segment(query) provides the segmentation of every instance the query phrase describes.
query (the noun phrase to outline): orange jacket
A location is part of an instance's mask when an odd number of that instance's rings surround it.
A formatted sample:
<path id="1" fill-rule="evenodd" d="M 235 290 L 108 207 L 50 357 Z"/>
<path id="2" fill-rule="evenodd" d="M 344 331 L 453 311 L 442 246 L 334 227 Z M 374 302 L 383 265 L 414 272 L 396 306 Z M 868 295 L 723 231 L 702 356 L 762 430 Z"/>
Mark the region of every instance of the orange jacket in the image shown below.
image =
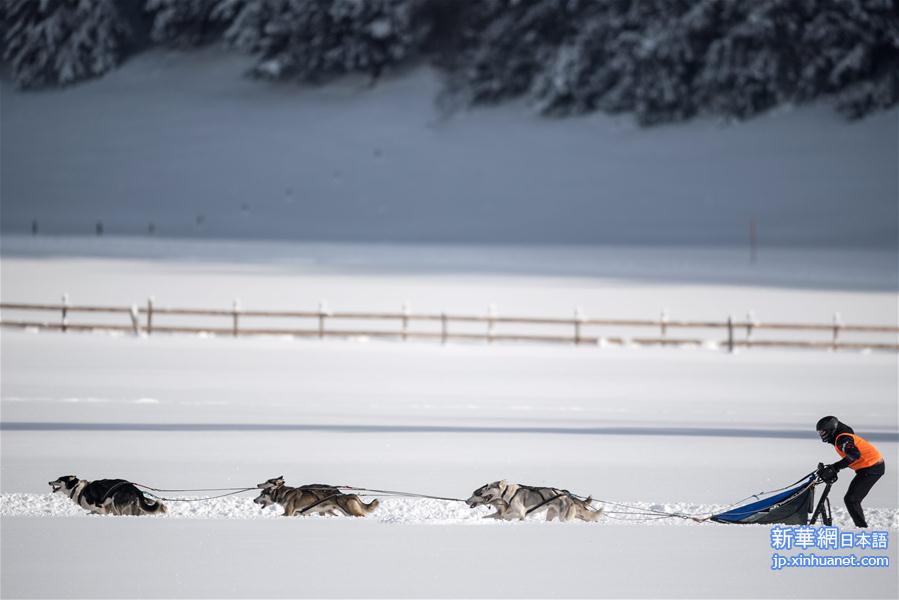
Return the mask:
<path id="1" fill-rule="evenodd" d="M 847 455 L 838 447 L 839 438 L 846 436 L 851 437 L 853 442 L 860 453 L 860 458 L 848 465 L 851 469 L 856 470 L 869 467 L 882 461 L 883 457 L 874 445 L 856 434 L 845 433 L 841 433 L 834 439 L 834 446 L 838 454 L 842 459 Z"/>

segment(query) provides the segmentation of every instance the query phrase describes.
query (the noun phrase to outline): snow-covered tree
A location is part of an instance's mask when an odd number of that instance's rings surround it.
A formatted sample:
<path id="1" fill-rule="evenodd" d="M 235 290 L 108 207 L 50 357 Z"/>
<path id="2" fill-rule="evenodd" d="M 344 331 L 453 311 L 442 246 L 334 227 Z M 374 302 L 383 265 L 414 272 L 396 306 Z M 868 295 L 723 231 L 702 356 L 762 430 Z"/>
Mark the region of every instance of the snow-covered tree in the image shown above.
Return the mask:
<path id="1" fill-rule="evenodd" d="M 154 42 L 186 47 L 201 45 L 210 42 L 220 35 L 228 22 L 227 16 L 229 13 L 220 0 L 147 0 L 144 9 L 152 18 L 150 37 Z"/>
<path id="2" fill-rule="evenodd" d="M 744 117 L 784 102 L 806 102 L 836 93 L 839 108 L 848 115 L 859 116 L 872 109 L 892 105 L 899 101 L 893 82 L 899 65 L 899 11 L 894 0 L 761 0 L 747 5 L 748 9 L 711 43 L 698 83 L 701 103 L 707 111 Z"/>
<path id="3" fill-rule="evenodd" d="M 631 112 L 644 124 L 686 119 L 700 113 L 745 118 L 783 103 L 804 103 L 828 96 L 850 118 L 899 104 L 899 0 L 186 0 L 0 0 L 0 34 L 4 40 L 3 55 L 22 87 L 71 82 L 105 72 L 120 62 L 130 29 L 120 13 L 127 13 L 140 40 L 190 47 L 222 37 L 227 44 L 257 57 L 254 76 L 315 82 L 350 73 L 367 73 L 375 79 L 387 68 L 427 58 L 448 77 L 444 99 L 467 104 L 492 103 L 523 96 L 543 114 L 562 115 L 594 111 Z"/>
<path id="4" fill-rule="evenodd" d="M 574 37 L 563 42 L 552 58 L 537 75 L 530 91 L 541 111 L 556 114 L 562 114 L 602 110 L 610 112 L 633 111 L 641 122 L 647 123 L 688 117 L 696 112 L 692 89 L 693 75 L 702 56 L 702 36 L 697 36 L 694 25 L 683 16 L 690 11 L 697 12 L 702 4 L 643 0 L 631 3 L 608 3 L 586 15 L 578 15 Z"/>
<path id="5" fill-rule="evenodd" d="M 802 100 L 808 100 L 823 94 L 836 94 L 838 110 L 852 118 L 859 117 L 873 110 L 888 108 L 899 102 L 899 4 L 893 0 L 832 0 L 819 9 L 806 25 L 800 45 L 804 68 L 800 84 L 799 95 Z"/>
<path id="6" fill-rule="evenodd" d="M 600 110 L 612 112 L 630 111 L 644 124 L 688 118 L 702 112 L 743 119 L 781 103 L 805 101 L 836 94 L 839 110 L 853 117 L 898 103 L 896 84 L 899 65 L 899 17 L 895 0 L 756 0 L 747 3 L 728 0 L 487 0 L 463 6 L 456 46 L 436 62 L 448 70 L 451 91 L 473 103 L 494 102 L 517 96 L 527 96 L 542 113 L 563 114 Z"/>
<path id="7" fill-rule="evenodd" d="M 704 58 L 702 68 L 697 78 L 697 92 L 706 111 L 743 118 L 767 109 L 779 103 L 792 99 L 799 80 L 801 69 L 800 57 L 796 53 L 796 39 L 800 38 L 810 2 L 802 0 L 787 2 L 780 0 L 761 0 L 746 5 L 746 10 L 737 13 L 720 24 L 722 28 L 713 39 Z"/>
<path id="8" fill-rule="evenodd" d="M 579 15 L 589 10 L 590 2 L 578 0 L 563 2 L 556 0 L 484 0 L 476 2 L 467 2 L 460 5 L 458 18 L 452 25 L 456 30 L 453 36 L 454 43 L 437 58 L 438 64 L 449 71 L 452 91 L 472 102 L 495 102 L 524 94 L 530 89 L 535 79 L 552 60 L 561 44 L 575 35 Z"/>
<path id="9" fill-rule="evenodd" d="M 511 96 L 526 95 L 543 113 L 564 114 L 596 110 L 637 111 L 642 121 L 651 122 L 661 113 L 673 118 L 683 118 L 695 112 L 689 101 L 691 77 L 699 58 L 691 32 L 679 19 L 695 3 L 671 0 L 598 1 L 592 0 L 542 0 L 527 2 L 512 0 L 493 0 L 471 4 L 462 22 L 458 56 L 444 60 L 451 73 L 451 87 L 475 102 L 494 102 Z"/>
<path id="10" fill-rule="evenodd" d="M 129 26 L 120 13 L 114 0 L 2 0 L 2 9 L 5 25 L 2 58 L 10 67 L 18 85 L 27 88 L 56 84 L 65 84 L 103 74 L 117 65 L 122 58 L 129 33 Z"/>
<path id="11" fill-rule="evenodd" d="M 416 58 L 429 30 L 429 22 L 419 16 L 419 10 L 426 2 L 417 0 L 224 0 L 214 14 L 231 21 L 223 37 L 231 46 L 259 56 L 259 61 L 254 70 L 255 75 L 271 79 L 294 78 L 306 81 L 321 81 L 331 77 L 349 73 L 368 73 L 376 79 L 386 67 Z"/>

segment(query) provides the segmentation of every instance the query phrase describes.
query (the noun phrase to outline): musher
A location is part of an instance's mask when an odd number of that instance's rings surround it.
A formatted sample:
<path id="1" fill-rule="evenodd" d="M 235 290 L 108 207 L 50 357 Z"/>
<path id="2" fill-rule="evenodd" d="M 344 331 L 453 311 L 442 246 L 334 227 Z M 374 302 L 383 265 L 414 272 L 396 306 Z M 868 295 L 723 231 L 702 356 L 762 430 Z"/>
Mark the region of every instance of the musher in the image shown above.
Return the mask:
<path id="1" fill-rule="evenodd" d="M 851 482 L 844 498 L 845 505 L 855 525 L 860 528 L 867 527 L 861 503 L 873 486 L 885 474 L 885 463 L 883 457 L 875 446 L 860 436 L 856 435 L 851 427 L 841 422 L 834 416 L 825 416 L 818 421 L 816 428 L 822 442 L 833 445 L 841 459 L 835 463 L 821 466 L 817 471 L 817 475 L 827 483 L 834 483 L 837 479 L 837 473 L 847 466 L 856 472 Z"/>

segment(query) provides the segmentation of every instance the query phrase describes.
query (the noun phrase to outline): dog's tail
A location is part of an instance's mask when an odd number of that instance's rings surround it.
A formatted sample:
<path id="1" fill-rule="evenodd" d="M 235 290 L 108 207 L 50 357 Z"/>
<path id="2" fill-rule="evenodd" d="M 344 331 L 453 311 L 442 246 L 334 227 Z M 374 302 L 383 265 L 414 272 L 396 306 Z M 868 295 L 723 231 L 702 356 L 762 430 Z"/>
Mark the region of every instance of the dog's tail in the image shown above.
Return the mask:
<path id="1" fill-rule="evenodd" d="M 141 493 L 139 496 L 139 501 L 141 509 L 146 513 L 150 514 L 154 514 L 158 513 L 162 514 L 167 513 L 167 508 L 162 502 L 155 500 L 151 500 L 147 498 Z"/>
<path id="2" fill-rule="evenodd" d="M 365 512 L 370 513 L 376 509 L 380 505 L 379 500 L 376 498 L 366 505 L 363 501 L 361 503 Z"/>
<path id="3" fill-rule="evenodd" d="M 591 521 L 597 521 L 602 516 L 604 512 L 604 508 L 601 506 L 595 509 L 590 509 L 588 513 Z"/>

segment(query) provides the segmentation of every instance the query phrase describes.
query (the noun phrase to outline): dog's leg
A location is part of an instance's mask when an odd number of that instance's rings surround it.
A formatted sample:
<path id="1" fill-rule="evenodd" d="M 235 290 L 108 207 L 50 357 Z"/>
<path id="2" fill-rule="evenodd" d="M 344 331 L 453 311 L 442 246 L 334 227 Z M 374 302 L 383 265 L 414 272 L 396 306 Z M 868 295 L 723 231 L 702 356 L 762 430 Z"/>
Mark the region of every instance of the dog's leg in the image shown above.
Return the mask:
<path id="1" fill-rule="evenodd" d="M 341 505 L 340 508 L 345 514 L 346 516 L 350 516 L 357 517 L 362 516 L 361 507 L 359 506 L 359 502 L 357 498 L 352 497 L 346 500 L 345 505 Z"/>
<path id="2" fill-rule="evenodd" d="M 496 503 L 489 504 L 487 505 L 494 508 L 496 512 L 486 515 L 482 518 L 501 519 L 505 519 L 505 513 L 508 507 L 505 503 L 501 502 Z"/>
<path id="3" fill-rule="evenodd" d="M 301 509 L 298 505 L 296 498 L 292 496 L 286 501 L 285 508 L 285 516 L 302 516 Z"/>
<path id="4" fill-rule="evenodd" d="M 527 511 L 523 503 L 516 499 L 513 504 L 511 504 L 505 514 L 504 519 L 511 520 L 515 519 L 520 520 L 524 520 L 527 515 Z"/>
<path id="5" fill-rule="evenodd" d="M 103 513 L 118 516 L 125 514 L 124 508 L 125 510 L 128 506 L 122 507 L 117 506 L 115 500 L 115 496 L 105 501 L 103 505 Z"/>

